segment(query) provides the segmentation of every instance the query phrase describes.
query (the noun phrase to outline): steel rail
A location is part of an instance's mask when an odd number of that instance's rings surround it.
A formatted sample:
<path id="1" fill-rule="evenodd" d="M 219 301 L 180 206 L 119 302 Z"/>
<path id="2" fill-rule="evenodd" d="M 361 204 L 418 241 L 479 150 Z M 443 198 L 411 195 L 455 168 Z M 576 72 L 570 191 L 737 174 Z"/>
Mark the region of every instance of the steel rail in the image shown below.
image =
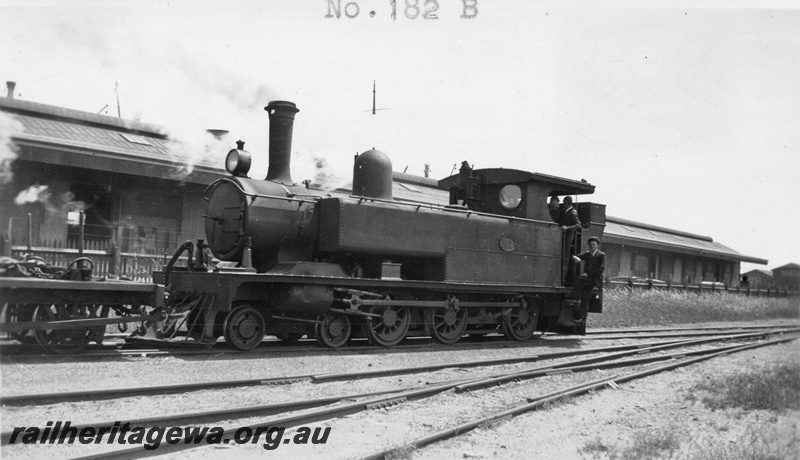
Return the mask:
<path id="1" fill-rule="evenodd" d="M 430 397 L 455 388 L 459 383 L 450 382 L 444 384 L 365 401 L 348 404 L 337 407 L 323 409 L 302 414 L 261 420 L 245 426 L 252 430 L 265 429 L 269 427 L 280 427 L 285 429 L 354 414 L 375 408 L 384 408 L 412 400 Z M 516 415 L 564 397 L 584 393 L 612 382 L 623 382 L 657 373 L 651 369 L 624 376 L 617 376 L 579 385 L 534 399 L 528 399 L 528 404 L 443 431 L 402 446 L 389 449 L 371 455 L 365 458 L 383 458 L 399 449 L 411 445 L 426 445 L 441 439 L 462 433 L 482 424 Z M 78 458 L 82 460 L 108 458 L 143 458 L 201 447 L 205 445 L 184 443 L 162 444 L 157 451 L 148 451 L 141 446 L 105 452 Z M 794 340 L 796 337 L 778 339 L 762 343 L 725 347 L 722 351 L 718 349 L 704 350 L 704 356 L 682 361 L 658 368 L 667 370 L 697 362 L 713 357 L 753 348 Z M 243 426 L 224 428 L 223 439 L 231 440 L 236 432 Z M 466 380 L 473 383 L 482 379 L 478 378 Z M 637 362 L 631 365 L 641 364 Z"/>
<path id="2" fill-rule="evenodd" d="M 358 413 L 367 410 L 387 407 L 411 400 L 420 399 L 438 394 L 453 388 L 457 383 L 450 383 L 442 385 L 433 386 L 369 400 L 351 403 L 332 408 L 327 408 L 303 414 L 261 420 L 246 426 L 254 430 L 271 427 L 279 426 L 283 428 L 290 428 Z M 120 459 L 135 459 L 161 455 L 178 451 L 191 449 L 204 446 L 203 444 L 176 443 L 178 444 L 161 444 L 158 450 L 144 450 L 142 445 L 132 448 L 104 452 L 97 454 L 76 458 L 80 460 L 91 460 L 111 458 Z M 224 429 L 223 438 L 232 440 L 235 432 L 244 427 L 240 426 L 232 426 Z"/>
<path id="3" fill-rule="evenodd" d="M 422 366 L 343 373 L 305 374 L 292 376 L 177 384 L 143 387 L 132 387 L 113 389 L 0 396 L 0 405 L 28 405 L 89 400 L 93 401 L 135 396 L 182 393 L 193 391 L 265 385 L 289 384 L 304 381 L 319 383 L 334 381 L 363 379 L 424 372 L 429 372 L 451 368 L 463 368 L 489 366 L 548 360 L 599 353 L 633 350 L 639 353 L 650 347 L 684 343 L 696 344 L 709 342 L 760 337 L 770 332 L 758 332 L 727 335 L 718 337 L 686 341 L 672 341 L 590 348 L 583 350 L 575 350 L 534 355 L 517 356 L 474 361 L 452 362 Z"/>
<path id="4" fill-rule="evenodd" d="M 287 346 L 276 341 L 267 341 L 266 345 L 249 351 L 243 351 L 226 348 L 217 348 L 213 345 L 181 342 L 165 342 L 137 337 L 125 337 L 134 340 L 123 344 L 110 343 L 89 347 L 80 354 L 68 355 L 72 361 L 91 359 L 127 357 L 189 356 L 230 354 L 243 355 L 279 353 L 345 353 L 378 350 L 393 351 L 404 351 L 416 348 L 431 348 L 430 338 L 426 336 L 409 336 L 410 341 L 427 341 L 423 343 L 404 343 L 392 348 L 362 343 L 336 349 L 318 347 L 315 342 L 308 340 L 309 346 L 297 345 Z M 578 337 L 557 335 L 545 337 L 551 340 L 614 340 L 716 336 L 721 333 L 710 332 L 663 334 L 602 336 L 610 332 L 586 332 L 588 336 Z M 63 362 L 65 356 L 43 352 L 39 352 L 39 347 L 15 343 L 0 344 L 0 358 L 11 356 L 28 359 L 50 359 L 57 358 L 59 362 Z M 506 343 L 518 348 L 535 347 L 539 343 L 534 340 L 524 341 L 515 341 L 498 334 L 471 341 L 463 340 L 455 344 L 441 346 L 448 350 L 453 350 L 480 347 L 492 343 Z M 739 330 L 766 329 L 779 326 L 746 326 L 738 327 L 698 328 L 702 330 Z M 160 348 L 122 348 L 132 344 L 136 345 L 140 341 L 152 347 L 163 346 Z M 652 331 L 691 331 L 691 328 L 663 328 Z M 635 330 L 630 333 L 646 332 L 649 330 Z M 782 327 L 797 327 L 795 324 Z"/>
<path id="5" fill-rule="evenodd" d="M 799 328 L 800 324 L 792 324 L 784 325 L 776 324 L 774 325 L 769 324 L 765 325 L 749 325 L 727 326 L 714 326 L 694 327 L 686 326 L 682 327 L 664 328 L 622 329 L 600 330 L 595 329 L 590 331 L 586 331 L 586 335 L 599 335 L 608 334 L 631 333 L 671 332 L 684 330 L 695 331 L 729 330 L 744 329 L 757 329 L 780 328 Z"/>
<path id="6" fill-rule="evenodd" d="M 669 346 L 655 347 L 638 352 L 624 352 L 557 365 L 545 367 L 485 378 L 477 382 L 462 384 L 455 388 L 457 393 L 472 391 L 515 381 L 535 378 L 543 376 L 619 367 L 623 367 L 691 356 L 706 354 L 710 352 L 717 352 L 736 348 L 742 345 L 731 345 L 710 349 L 705 349 L 660 355 L 652 355 L 651 353 L 677 347 L 674 344 Z M 650 356 L 620 361 L 612 361 L 617 358 L 645 353 Z M 687 343 L 676 345 L 679 347 L 695 345 L 698 343 Z"/>
<path id="7" fill-rule="evenodd" d="M 610 377 L 579 385 L 533 398 L 528 398 L 527 403 L 508 410 L 474 420 L 403 444 L 366 455 L 362 459 L 370 460 L 383 459 L 400 450 L 410 448 L 417 449 L 448 438 L 466 433 L 477 427 L 493 422 L 513 417 L 539 408 L 545 405 L 567 397 L 577 396 L 596 389 L 601 389 L 607 386 L 613 387 L 618 384 L 660 373 L 725 355 L 765 346 L 769 346 L 798 339 L 795 337 L 789 337 L 770 340 L 762 343 L 742 345 L 697 357 L 621 376 Z"/>
<path id="8" fill-rule="evenodd" d="M 125 419 L 126 423 L 136 427 L 169 427 L 187 425 L 195 426 L 199 424 L 222 420 L 237 419 L 248 417 L 277 415 L 283 413 L 328 405 L 347 400 L 353 400 L 384 395 L 424 389 L 445 384 L 454 384 L 474 380 L 472 379 L 459 379 L 458 381 L 444 382 L 438 384 L 417 386 L 355 394 L 342 395 L 316 399 L 295 401 L 254 406 L 240 407 L 227 409 L 175 414 L 163 416 Z M 80 431 L 86 427 L 111 426 L 119 420 L 107 420 L 76 424 L 71 423 L 70 427 Z M 7 445 L 13 433 L 9 431 L 0 432 L 0 445 Z"/>
<path id="9" fill-rule="evenodd" d="M 292 376 L 177 384 L 142 387 L 132 387 L 113 389 L 17 395 L 0 395 L 0 405 L 26 405 L 89 400 L 93 401 L 135 396 L 182 393 L 190 391 L 293 383 L 300 381 L 312 381 L 319 382 L 339 380 L 370 378 L 420 372 L 427 372 L 449 368 L 489 366 L 560 358 L 628 349 L 641 349 L 654 344 L 661 345 L 665 342 L 656 342 L 649 344 L 622 345 L 551 353 L 540 355 L 531 355 L 489 359 L 488 360 L 446 363 L 424 366 L 345 373 L 305 374 Z"/>
<path id="10" fill-rule="evenodd" d="M 546 367 L 512 373 L 505 373 L 493 376 L 468 379 L 459 379 L 439 383 L 446 384 L 465 382 L 453 388 L 457 393 L 479 389 L 507 382 L 569 372 L 577 372 L 608 367 L 619 367 L 698 354 L 721 351 L 721 348 L 644 358 L 633 360 L 591 366 L 591 364 L 612 360 L 634 354 L 651 353 L 672 348 L 692 346 L 709 341 L 705 339 L 700 341 L 688 341 L 654 346 L 641 350 L 628 351 Z M 357 399 L 380 395 L 409 391 L 430 387 L 430 384 L 414 387 L 309 400 L 212 411 L 208 411 L 126 420 L 126 422 L 138 427 L 163 426 L 177 426 L 226 419 L 233 415 L 237 418 L 271 415 L 330 404 L 348 399 Z M 79 432 L 82 428 L 113 425 L 115 420 L 73 425 Z M 6 445 L 12 433 L 4 432 L 0 434 L 0 445 Z M 725 348 L 735 348 L 740 345 L 733 345 Z"/>

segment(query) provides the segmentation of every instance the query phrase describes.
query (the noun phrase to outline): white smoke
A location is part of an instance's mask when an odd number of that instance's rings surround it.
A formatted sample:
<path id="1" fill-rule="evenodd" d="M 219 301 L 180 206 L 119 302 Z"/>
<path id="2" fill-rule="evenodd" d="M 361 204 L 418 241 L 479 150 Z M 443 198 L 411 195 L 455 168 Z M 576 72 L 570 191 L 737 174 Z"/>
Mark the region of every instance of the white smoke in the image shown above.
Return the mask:
<path id="1" fill-rule="evenodd" d="M 49 201 L 51 194 L 47 185 L 34 185 L 25 190 L 21 191 L 17 196 L 14 201 L 16 205 L 20 205 L 37 202 L 46 203 Z"/>
<path id="2" fill-rule="evenodd" d="M 295 182 L 299 183 L 306 180 L 310 180 L 310 187 L 319 190 L 326 191 L 332 191 L 342 188 L 352 188 L 352 165 L 345 166 L 344 164 L 338 162 L 334 163 L 323 157 L 307 153 L 300 151 L 296 151 L 292 157 L 292 177 Z"/>
<path id="3" fill-rule="evenodd" d="M 205 130 L 194 127 L 181 126 L 165 128 L 167 137 L 172 143 L 169 150 L 177 164 L 172 179 L 182 180 L 194 172 L 196 166 L 201 165 L 218 169 L 223 165 L 226 153 L 233 147 L 227 143 Z"/>
<path id="4" fill-rule="evenodd" d="M 73 193 L 69 191 L 54 197 L 48 185 L 44 185 L 36 184 L 18 193 L 14 201 L 16 205 L 20 206 L 32 203 L 39 203 L 43 205 L 48 214 L 53 215 L 63 214 L 68 212 L 81 211 L 86 210 L 87 206 L 83 201 L 76 201 Z"/>

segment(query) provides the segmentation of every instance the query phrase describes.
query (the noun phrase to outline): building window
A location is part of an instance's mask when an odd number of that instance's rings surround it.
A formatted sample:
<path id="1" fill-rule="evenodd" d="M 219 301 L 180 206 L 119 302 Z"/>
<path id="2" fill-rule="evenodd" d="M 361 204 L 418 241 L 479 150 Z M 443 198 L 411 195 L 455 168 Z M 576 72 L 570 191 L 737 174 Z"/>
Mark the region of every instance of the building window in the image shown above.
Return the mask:
<path id="1" fill-rule="evenodd" d="M 650 278 L 650 261 L 648 257 L 643 255 L 636 255 L 634 259 L 634 276 L 646 278 Z"/>

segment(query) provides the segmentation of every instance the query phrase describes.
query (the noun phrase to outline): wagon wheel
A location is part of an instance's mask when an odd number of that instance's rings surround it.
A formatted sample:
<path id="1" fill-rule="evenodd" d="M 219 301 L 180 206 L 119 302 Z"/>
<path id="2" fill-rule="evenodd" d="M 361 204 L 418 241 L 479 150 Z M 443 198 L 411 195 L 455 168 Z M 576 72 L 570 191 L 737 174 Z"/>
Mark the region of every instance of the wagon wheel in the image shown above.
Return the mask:
<path id="1" fill-rule="evenodd" d="M 5 309 L 5 323 L 26 322 L 33 321 L 33 317 L 35 309 L 35 305 L 23 304 L 6 304 Z M 30 344 L 35 343 L 35 339 L 30 333 L 30 329 L 20 331 L 12 332 L 7 332 L 8 336 L 24 344 Z"/>
<path id="2" fill-rule="evenodd" d="M 369 309 L 369 313 L 381 315 L 381 318 L 373 318 L 367 322 L 366 327 L 368 335 L 372 343 L 376 343 L 383 346 L 394 346 L 401 342 L 405 337 L 411 323 L 411 313 L 409 307 L 399 306 L 374 306 Z"/>
<path id="3" fill-rule="evenodd" d="M 246 305 L 241 305 L 232 310 L 225 319 L 223 327 L 226 343 L 232 348 L 240 350 L 250 350 L 259 346 L 265 334 L 265 324 L 263 316 L 253 307 Z"/>
<path id="4" fill-rule="evenodd" d="M 519 308 L 514 308 L 507 314 L 503 316 L 503 332 L 508 337 L 518 341 L 524 341 L 531 338 L 538 324 L 539 314 L 539 307 L 532 301 Z"/>
<path id="5" fill-rule="evenodd" d="M 94 270 L 94 263 L 90 258 L 86 257 L 79 257 L 77 258 L 72 260 L 67 267 L 67 269 L 73 268 L 73 267 L 77 268 L 78 264 L 81 263 L 88 263 L 88 269 L 92 271 Z"/>
<path id="6" fill-rule="evenodd" d="M 466 330 L 467 324 L 467 312 L 466 308 L 461 308 L 457 310 L 436 308 L 438 309 L 427 309 L 425 312 L 425 322 L 434 339 L 444 344 L 452 344 L 458 342 Z"/>
<path id="7" fill-rule="evenodd" d="M 332 348 L 338 348 L 345 344 L 350 338 L 352 328 L 349 316 L 342 314 L 329 311 L 322 317 L 321 322 L 316 324 L 315 329 L 316 340 L 321 345 Z"/>
<path id="8" fill-rule="evenodd" d="M 86 347 L 96 334 L 96 328 L 90 327 L 82 328 L 60 329 L 49 330 L 44 328 L 34 330 L 34 336 L 37 343 L 50 352 L 58 354 L 67 354 L 79 352 Z M 87 306 L 53 305 L 42 304 L 38 306 L 34 314 L 34 322 L 44 322 L 80 319 L 86 319 L 90 317 L 90 310 Z"/>

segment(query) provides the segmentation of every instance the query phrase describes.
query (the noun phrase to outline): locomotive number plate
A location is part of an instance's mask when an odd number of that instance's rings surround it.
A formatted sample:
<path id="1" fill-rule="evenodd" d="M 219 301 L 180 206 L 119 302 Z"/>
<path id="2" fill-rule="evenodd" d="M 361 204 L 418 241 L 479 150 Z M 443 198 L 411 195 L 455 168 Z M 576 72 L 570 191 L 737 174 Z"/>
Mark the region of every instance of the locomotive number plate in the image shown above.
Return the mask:
<path id="1" fill-rule="evenodd" d="M 499 245 L 501 249 L 502 250 L 506 252 L 511 252 L 515 250 L 515 244 L 514 240 L 506 236 L 503 236 L 499 241 Z"/>

